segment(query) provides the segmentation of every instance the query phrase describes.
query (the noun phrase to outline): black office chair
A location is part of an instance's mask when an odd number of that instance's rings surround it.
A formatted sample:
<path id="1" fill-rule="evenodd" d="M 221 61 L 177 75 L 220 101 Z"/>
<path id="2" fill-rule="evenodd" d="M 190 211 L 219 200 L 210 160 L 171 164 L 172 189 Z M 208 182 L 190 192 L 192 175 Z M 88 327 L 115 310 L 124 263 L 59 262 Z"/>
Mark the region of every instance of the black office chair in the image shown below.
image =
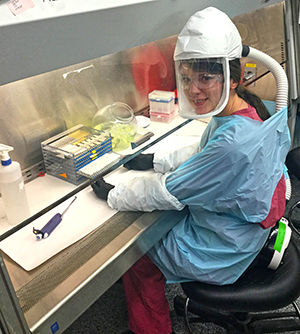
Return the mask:
<path id="1" fill-rule="evenodd" d="M 300 294 L 300 254 L 292 239 L 283 257 L 283 262 L 277 270 L 273 270 L 266 268 L 253 267 L 247 270 L 239 280 L 231 285 L 217 286 L 196 282 L 183 283 L 181 284 L 187 298 L 179 296 L 175 297 L 174 306 L 177 314 L 184 315 L 186 326 L 188 333 L 193 333 L 190 324 L 194 322 L 199 322 L 203 323 L 212 322 L 226 329 L 228 333 L 261 333 L 284 332 L 298 330 L 300 329 L 300 311 L 295 301 Z M 278 312 L 278 309 L 282 308 L 291 304 L 295 307 L 295 311 L 286 311 Z M 197 316 L 189 319 L 188 311 Z"/>
<path id="2" fill-rule="evenodd" d="M 290 172 L 298 178 L 299 181 L 300 179 L 300 146 L 291 150 L 287 155 L 285 163 L 289 171 Z"/>

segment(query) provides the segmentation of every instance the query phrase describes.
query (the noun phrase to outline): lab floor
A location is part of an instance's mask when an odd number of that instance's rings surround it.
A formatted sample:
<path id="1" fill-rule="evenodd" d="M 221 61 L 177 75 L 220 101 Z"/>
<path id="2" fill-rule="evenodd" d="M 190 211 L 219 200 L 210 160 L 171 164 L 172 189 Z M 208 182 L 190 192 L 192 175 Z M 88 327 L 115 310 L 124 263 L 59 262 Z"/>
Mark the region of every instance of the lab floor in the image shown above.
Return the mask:
<path id="1" fill-rule="evenodd" d="M 116 283 L 102 296 L 79 318 L 63 333 L 66 334 L 119 334 L 128 329 L 127 324 L 127 315 L 125 299 L 122 283 Z M 185 334 L 187 333 L 184 328 L 182 317 L 177 316 L 174 310 L 173 304 L 173 300 L 176 295 L 183 294 L 179 284 L 166 285 L 166 295 L 170 304 L 171 318 L 174 330 L 176 334 Z M 226 331 L 212 324 L 194 324 L 193 327 L 195 334 L 221 334 L 226 333 Z M 300 181 L 291 175 L 292 187 L 292 196 L 287 206 L 287 211 L 295 203 L 300 200 Z M 300 210 L 295 210 L 293 217 L 300 228 Z M 295 239 L 300 249 L 300 240 L 297 235 Z M 297 302 L 300 307 L 300 297 Z M 300 333 L 298 330 L 296 333 Z"/>

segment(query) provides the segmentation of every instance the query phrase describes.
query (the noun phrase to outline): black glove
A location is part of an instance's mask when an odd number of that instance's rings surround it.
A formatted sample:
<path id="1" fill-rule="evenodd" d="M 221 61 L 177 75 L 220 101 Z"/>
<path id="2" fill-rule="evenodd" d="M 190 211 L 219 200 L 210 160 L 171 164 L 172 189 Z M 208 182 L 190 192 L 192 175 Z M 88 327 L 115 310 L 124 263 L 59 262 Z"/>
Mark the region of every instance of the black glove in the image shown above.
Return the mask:
<path id="1" fill-rule="evenodd" d="M 97 197 L 102 199 L 107 200 L 108 194 L 110 190 L 114 188 L 114 186 L 104 181 L 103 178 L 96 181 L 96 182 L 91 185 L 93 190 L 95 193 Z"/>
<path id="2" fill-rule="evenodd" d="M 141 154 L 137 156 L 123 165 L 123 166 L 129 170 L 147 170 L 153 168 L 154 165 L 153 164 L 154 154 Z"/>

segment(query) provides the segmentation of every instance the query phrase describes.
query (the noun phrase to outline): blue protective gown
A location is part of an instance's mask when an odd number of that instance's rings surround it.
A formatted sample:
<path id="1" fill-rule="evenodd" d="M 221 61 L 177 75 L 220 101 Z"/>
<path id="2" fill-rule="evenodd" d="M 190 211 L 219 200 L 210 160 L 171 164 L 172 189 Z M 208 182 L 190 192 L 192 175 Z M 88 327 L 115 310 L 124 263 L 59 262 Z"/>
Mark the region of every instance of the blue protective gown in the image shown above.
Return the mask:
<path id="1" fill-rule="evenodd" d="M 267 217 L 271 204 L 272 196 L 284 170 L 284 161 L 290 146 L 290 138 L 287 123 L 287 110 L 286 108 L 262 122 L 238 115 L 232 115 L 224 117 L 213 117 L 201 139 L 201 149 L 171 173 L 157 173 L 151 177 L 139 178 L 118 185 L 108 194 L 108 204 L 116 210 L 141 210 L 145 211 L 174 209 L 181 210 L 187 205 L 188 213 L 179 223 L 148 252 L 149 257 L 161 270 L 169 283 L 190 280 L 196 280 L 213 284 L 230 284 L 236 281 L 255 258 L 263 246 L 269 234 L 269 230 L 262 229 L 259 224 Z"/>
<path id="2" fill-rule="evenodd" d="M 190 213 L 150 250 L 149 255 L 162 271 L 166 277 L 168 282 L 175 282 L 187 280 L 195 280 L 215 284 L 230 284 L 236 281 L 258 254 L 267 239 L 269 231 L 263 229 L 257 224 L 265 219 L 270 209 L 272 195 L 283 173 L 285 157 L 290 146 L 290 139 L 287 124 L 287 110 L 284 109 L 263 122 L 236 115 L 225 117 L 213 117 L 202 138 L 200 146 L 202 150 L 184 163 L 175 171 L 167 177 L 166 184 L 167 190 L 182 203 L 188 206 Z"/>

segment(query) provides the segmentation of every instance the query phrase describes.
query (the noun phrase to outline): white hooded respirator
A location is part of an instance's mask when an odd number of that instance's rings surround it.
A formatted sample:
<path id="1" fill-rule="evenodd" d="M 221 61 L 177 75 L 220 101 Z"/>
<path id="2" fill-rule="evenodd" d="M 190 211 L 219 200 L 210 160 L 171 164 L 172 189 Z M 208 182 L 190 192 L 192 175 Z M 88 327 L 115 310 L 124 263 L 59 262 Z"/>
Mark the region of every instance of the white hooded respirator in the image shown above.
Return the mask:
<path id="1" fill-rule="evenodd" d="M 194 119 L 203 118 L 216 115 L 224 109 L 228 101 L 230 85 L 230 78 L 229 61 L 237 58 L 241 58 L 242 52 L 242 42 L 238 31 L 234 24 L 226 14 L 215 8 L 210 7 L 194 14 L 188 21 L 178 37 L 174 55 L 176 78 L 178 94 L 179 114 L 184 118 Z"/>

